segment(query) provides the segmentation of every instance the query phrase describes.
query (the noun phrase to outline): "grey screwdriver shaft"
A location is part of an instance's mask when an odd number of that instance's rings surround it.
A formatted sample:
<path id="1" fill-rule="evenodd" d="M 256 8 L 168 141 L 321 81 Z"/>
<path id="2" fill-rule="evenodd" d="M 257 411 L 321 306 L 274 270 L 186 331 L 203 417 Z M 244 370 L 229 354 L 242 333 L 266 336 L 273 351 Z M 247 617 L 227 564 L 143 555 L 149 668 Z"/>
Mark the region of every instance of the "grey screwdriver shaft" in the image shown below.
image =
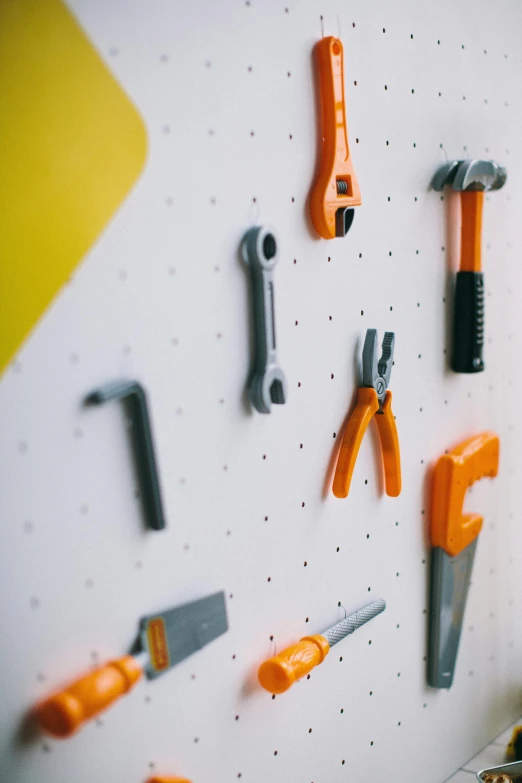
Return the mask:
<path id="1" fill-rule="evenodd" d="M 337 643 L 385 610 L 386 604 L 383 599 L 378 599 L 352 614 L 322 633 L 329 643 L 330 647 Z"/>

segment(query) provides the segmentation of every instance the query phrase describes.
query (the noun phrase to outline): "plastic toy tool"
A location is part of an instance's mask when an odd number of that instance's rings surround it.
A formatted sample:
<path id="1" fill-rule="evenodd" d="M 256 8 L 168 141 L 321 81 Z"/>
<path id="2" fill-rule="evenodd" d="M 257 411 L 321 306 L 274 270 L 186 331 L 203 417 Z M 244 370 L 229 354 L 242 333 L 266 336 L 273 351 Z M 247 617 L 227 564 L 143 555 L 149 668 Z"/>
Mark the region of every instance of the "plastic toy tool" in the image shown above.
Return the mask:
<path id="1" fill-rule="evenodd" d="M 361 196 L 349 149 L 344 90 L 344 57 L 342 40 L 334 37 L 325 37 L 316 44 L 314 51 L 317 74 L 318 104 L 320 120 L 320 158 L 315 180 L 310 195 L 310 209 L 312 222 L 318 234 L 325 239 L 345 236 L 351 226 L 354 216 L 354 207 L 361 204 Z"/>
<path id="2" fill-rule="evenodd" d="M 460 192 L 461 208 L 461 245 L 460 268 L 456 277 L 453 332 L 452 369 L 459 373 L 474 373 L 484 370 L 483 352 L 484 336 L 484 278 L 481 269 L 481 240 L 482 214 L 485 192 L 500 189 L 507 179 L 506 169 L 492 161 L 480 160 L 457 160 L 446 163 L 438 170 L 432 182 L 433 190 L 442 191 L 446 185 L 450 185 L 454 190 Z"/>
<path id="3" fill-rule="evenodd" d="M 219 592 L 193 602 L 143 618 L 140 623 L 139 640 L 140 652 L 111 661 L 72 683 L 37 706 L 35 712 L 38 724 L 47 733 L 60 738 L 68 737 L 81 727 L 83 723 L 99 714 L 132 688 L 144 673 L 150 679 L 159 677 L 171 668 L 227 631 L 228 626 L 224 593 Z"/>
<path id="4" fill-rule="evenodd" d="M 397 497 L 401 491 L 401 468 L 399 443 L 395 420 L 391 407 L 392 395 L 388 389 L 393 361 L 395 337 L 394 332 L 385 332 L 383 341 L 381 358 L 378 360 L 378 347 L 377 330 L 368 328 L 363 349 L 363 362 L 362 385 L 359 389 L 357 404 L 349 419 L 343 435 L 333 482 L 333 494 L 339 498 L 345 498 L 349 492 L 352 476 L 360 446 L 366 430 L 371 420 L 375 416 L 381 444 L 384 467 L 386 495 Z"/>
<path id="5" fill-rule="evenodd" d="M 190 783 L 192 782 L 185 778 L 166 776 L 155 776 L 148 779 L 145 783 Z"/>
<path id="6" fill-rule="evenodd" d="M 285 405 L 287 394 L 285 376 L 278 362 L 276 348 L 275 311 L 274 269 L 278 261 L 278 247 L 274 232 L 266 226 L 257 226 L 250 229 L 243 238 L 241 246 L 241 254 L 244 262 L 251 270 L 253 292 L 255 339 L 255 361 L 254 368 L 250 381 L 250 395 L 253 406 L 261 413 L 270 413 L 272 404 Z"/>
<path id="7" fill-rule="evenodd" d="M 136 462 L 140 479 L 142 501 L 148 528 L 158 531 L 166 528 L 166 523 L 163 509 L 159 479 L 146 393 L 140 383 L 134 380 L 122 380 L 109 383 L 91 393 L 85 401 L 89 404 L 101 404 L 114 399 L 125 399 L 127 404 L 132 426 L 132 435 L 134 442 Z"/>
<path id="8" fill-rule="evenodd" d="M 369 604 L 328 629 L 321 634 L 304 637 L 297 643 L 289 647 L 279 654 L 260 665 L 258 672 L 259 683 L 272 694 L 282 693 L 290 688 L 294 682 L 300 679 L 307 674 L 316 666 L 323 662 L 331 647 L 352 633 L 374 617 L 383 612 L 386 607 L 385 600 L 379 599 Z"/>
<path id="9" fill-rule="evenodd" d="M 499 452 L 499 438 L 494 432 L 483 432 L 465 441 L 450 452 L 440 457 L 433 472 L 431 525 L 432 569 L 429 652 L 428 657 L 428 681 L 431 686 L 437 688 L 449 688 L 452 684 L 466 601 L 477 541 L 482 525 L 483 518 L 477 514 L 463 514 L 463 506 L 466 490 L 476 481 L 486 476 L 494 477 L 498 474 Z"/>

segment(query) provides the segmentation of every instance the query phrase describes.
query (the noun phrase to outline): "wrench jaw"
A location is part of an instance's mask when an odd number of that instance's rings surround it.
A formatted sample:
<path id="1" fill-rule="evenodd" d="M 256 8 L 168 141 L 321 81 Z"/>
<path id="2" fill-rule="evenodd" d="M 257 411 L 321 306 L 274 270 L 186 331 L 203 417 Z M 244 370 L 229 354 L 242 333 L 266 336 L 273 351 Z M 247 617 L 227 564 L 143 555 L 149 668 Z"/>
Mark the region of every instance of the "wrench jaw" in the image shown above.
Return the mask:
<path id="1" fill-rule="evenodd" d="M 252 403 L 259 413 L 270 413 L 272 404 L 282 405 L 286 403 L 287 395 L 287 389 L 286 380 L 283 371 L 279 366 L 274 364 L 267 367 L 266 371 L 260 375 L 256 373 L 253 378 L 250 393 Z"/>

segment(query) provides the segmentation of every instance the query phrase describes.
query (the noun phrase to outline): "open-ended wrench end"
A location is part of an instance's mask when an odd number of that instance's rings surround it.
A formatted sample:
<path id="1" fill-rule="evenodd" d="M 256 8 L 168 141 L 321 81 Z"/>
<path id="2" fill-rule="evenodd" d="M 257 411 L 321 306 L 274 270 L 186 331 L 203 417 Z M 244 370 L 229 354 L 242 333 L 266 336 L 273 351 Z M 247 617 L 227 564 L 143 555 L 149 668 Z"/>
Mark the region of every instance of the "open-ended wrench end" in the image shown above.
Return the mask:
<path id="1" fill-rule="evenodd" d="M 275 327 L 274 282 L 273 270 L 278 260 L 278 248 L 274 232 L 267 226 L 255 226 L 246 233 L 241 243 L 241 256 L 251 271 L 253 294 L 255 339 L 255 362 L 250 384 L 250 395 L 253 406 L 261 413 L 270 413 L 272 404 L 286 404 L 286 381 L 282 370 L 277 363 Z"/>

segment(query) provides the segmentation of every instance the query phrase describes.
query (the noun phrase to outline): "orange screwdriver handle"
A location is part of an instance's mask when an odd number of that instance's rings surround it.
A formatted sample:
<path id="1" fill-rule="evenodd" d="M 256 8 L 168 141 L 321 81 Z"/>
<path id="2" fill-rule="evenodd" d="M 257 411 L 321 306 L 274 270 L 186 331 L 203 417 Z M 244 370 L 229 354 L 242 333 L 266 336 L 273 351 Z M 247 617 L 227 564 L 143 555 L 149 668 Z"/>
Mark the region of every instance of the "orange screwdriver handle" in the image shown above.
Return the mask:
<path id="1" fill-rule="evenodd" d="M 379 408 L 379 401 L 376 391 L 372 388 L 360 387 L 358 391 L 358 399 L 356 407 L 351 415 L 344 432 L 333 482 L 333 494 L 338 498 L 344 498 L 348 495 L 352 476 L 359 449 L 366 430 L 372 418 Z"/>
<path id="2" fill-rule="evenodd" d="M 109 706 L 121 696 L 129 691 L 142 675 L 142 669 L 134 656 L 129 655 L 106 664 L 68 686 L 65 690 L 58 692 L 37 706 L 36 711 L 36 718 L 40 727 L 49 734 L 61 738 L 67 737 L 74 733 L 84 722 L 97 715 Z"/>
<path id="3" fill-rule="evenodd" d="M 396 497 L 400 494 L 402 486 L 401 471 L 400 451 L 397 428 L 391 406 L 392 396 L 391 392 L 387 390 L 382 408 L 384 413 L 375 415 L 375 418 L 379 431 L 384 467 L 386 495 Z"/>
<path id="4" fill-rule="evenodd" d="M 432 547 L 440 547 L 449 555 L 453 557 L 459 554 L 479 535 L 482 525 L 483 517 L 477 514 L 463 514 L 462 510 L 466 491 L 474 482 L 486 476 L 495 477 L 498 471 L 500 445 L 498 435 L 487 431 L 466 440 L 449 453 L 440 457 L 436 464 L 433 475 L 432 496 L 431 540 Z"/>
<path id="5" fill-rule="evenodd" d="M 341 235 L 336 232 L 336 213 L 338 209 L 361 205 L 361 195 L 349 150 L 344 92 L 344 84 L 343 45 L 340 39 L 330 36 L 319 41 L 314 48 L 320 116 L 320 162 L 310 196 L 310 208 L 312 222 L 318 234 L 326 240 Z"/>
<path id="6" fill-rule="evenodd" d="M 484 198 L 484 191 L 462 191 L 460 195 L 461 201 L 461 245 L 460 272 L 481 272 L 481 250 L 482 218 Z"/>
<path id="7" fill-rule="evenodd" d="M 294 682 L 307 674 L 316 666 L 322 663 L 329 651 L 330 647 L 327 639 L 319 634 L 302 638 L 299 642 L 289 647 L 279 654 L 261 664 L 258 671 L 258 678 L 261 685 L 272 694 L 279 694 L 289 689 Z"/>

